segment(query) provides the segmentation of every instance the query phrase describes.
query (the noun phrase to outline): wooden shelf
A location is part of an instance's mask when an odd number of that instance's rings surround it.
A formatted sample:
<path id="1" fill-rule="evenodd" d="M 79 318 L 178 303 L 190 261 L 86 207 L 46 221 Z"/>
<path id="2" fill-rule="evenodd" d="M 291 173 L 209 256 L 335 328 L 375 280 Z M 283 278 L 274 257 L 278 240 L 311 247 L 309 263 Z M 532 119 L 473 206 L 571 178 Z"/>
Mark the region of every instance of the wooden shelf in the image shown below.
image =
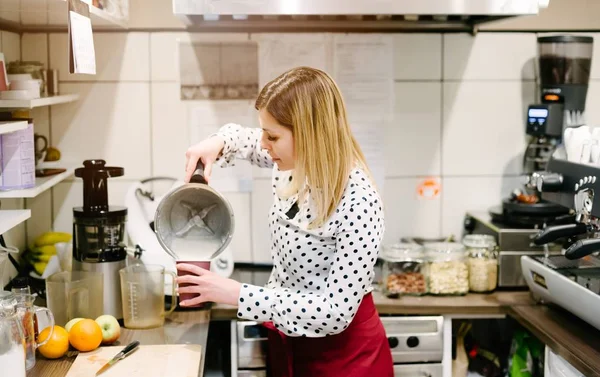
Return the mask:
<path id="1" fill-rule="evenodd" d="M 40 5 L 31 6 L 31 0 L 16 0 L 6 1 L 0 0 L 0 25 L 7 29 L 19 32 L 25 32 L 29 30 L 43 30 L 64 29 L 68 26 L 67 19 L 67 0 L 38 0 Z M 104 9 L 100 9 L 91 5 L 92 0 L 81 0 L 90 4 L 90 16 L 93 29 L 118 29 L 127 28 L 128 22 L 128 7 L 129 0 L 107 0 L 108 7 L 112 9 L 116 9 L 120 8 L 126 10 L 121 18 L 116 12 L 110 12 Z"/>
<path id="2" fill-rule="evenodd" d="M 0 210 L 0 234 L 3 234 L 31 217 L 31 210 Z"/>
<path id="3" fill-rule="evenodd" d="M 0 121 L 0 134 L 5 134 L 20 130 L 27 128 L 29 122 L 25 121 Z"/>
<path id="4" fill-rule="evenodd" d="M 73 102 L 79 99 L 79 94 L 65 94 L 61 95 L 42 97 L 37 99 L 25 100 L 0 100 L 0 111 L 4 110 L 25 109 L 30 109 L 38 107 L 49 106 Z"/>
<path id="5" fill-rule="evenodd" d="M 67 169 L 65 172 L 47 177 L 36 178 L 36 183 L 35 187 L 28 189 L 9 190 L 5 191 L 0 191 L 0 199 L 17 198 L 33 198 L 35 197 L 73 175 L 75 168 L 75 164 L 63 164 L 57 163 L 55 167 L 62 167 Z M 67 166 L 60 166 L 65 165 Z"/>

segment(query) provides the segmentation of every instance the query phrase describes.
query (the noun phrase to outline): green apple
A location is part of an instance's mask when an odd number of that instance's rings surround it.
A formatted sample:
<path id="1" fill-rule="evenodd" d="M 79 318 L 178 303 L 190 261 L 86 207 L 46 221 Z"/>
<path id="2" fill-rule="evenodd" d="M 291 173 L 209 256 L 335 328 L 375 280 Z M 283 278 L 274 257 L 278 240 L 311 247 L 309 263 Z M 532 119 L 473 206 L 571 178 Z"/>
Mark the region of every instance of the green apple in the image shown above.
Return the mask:
<path id="1" fill-rule="evenodd" d="M 106 314 L 98 317 L 95 321 L 100 327 L 102 331 L 102 338 L 103 336 L 102 345 L 108 345 L 113 343 L 119 339 L 121 330 L 118 321 L 114 316 Z"/>
<path id="2" fill-rule="evenodd" d="M 70 332 L 71 327 L 81 320 L 85 319 L 83 318 L 75 318 L 71 320 L 65 325 L 65 330 L 68 332 Z"/>

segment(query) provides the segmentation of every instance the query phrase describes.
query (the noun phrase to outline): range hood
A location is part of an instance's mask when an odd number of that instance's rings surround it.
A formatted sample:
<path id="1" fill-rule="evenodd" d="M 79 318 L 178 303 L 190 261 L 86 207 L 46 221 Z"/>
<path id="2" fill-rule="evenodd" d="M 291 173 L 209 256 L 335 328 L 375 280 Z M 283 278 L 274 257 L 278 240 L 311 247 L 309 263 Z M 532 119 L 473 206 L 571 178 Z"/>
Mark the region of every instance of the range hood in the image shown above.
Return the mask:
<path id="1" fill-rule="evenodd" d="M 173 0 L 173 10 L 175 15 L 181 18 L 190 29 L 240 31 L 374 31 L 380 32 L 421 30 L 438 31 L 475 31 L 480 24 L 505 18 L 528 15 L 536 15 L 543 8 L 548 6 L 549 0 Z"/>

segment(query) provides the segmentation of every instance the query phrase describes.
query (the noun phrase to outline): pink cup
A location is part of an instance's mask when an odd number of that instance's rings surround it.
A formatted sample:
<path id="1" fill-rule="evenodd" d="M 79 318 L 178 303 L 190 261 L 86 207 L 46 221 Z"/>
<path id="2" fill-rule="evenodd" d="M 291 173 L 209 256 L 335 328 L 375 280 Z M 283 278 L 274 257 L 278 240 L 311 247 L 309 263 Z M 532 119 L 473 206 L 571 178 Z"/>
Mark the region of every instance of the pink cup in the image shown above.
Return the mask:
<path id="1" fill-rule="evenodd" d="M 184 263 L 194 265 L 202 268 L 210 271 L 210 261 L 206 262 L 206 261 L 201 262 L 197 261 L 177 261 L 176 264 Z M 179 293 L 179 302 L 185 301 L 196 297 L 200 294 L 196 293 Z M 185 308 L 199 308 L 203 307 L 205 303 L 200 303 L 202 304 L 193 305 L 179 306 Z M 195 274 L 185 271 L 177 270 L 177 276 L 193 275 Z M 185 284 L 179 284 L 179 287 L 184 287 L 189 286 L 194 284 L 183 283 Z"/>

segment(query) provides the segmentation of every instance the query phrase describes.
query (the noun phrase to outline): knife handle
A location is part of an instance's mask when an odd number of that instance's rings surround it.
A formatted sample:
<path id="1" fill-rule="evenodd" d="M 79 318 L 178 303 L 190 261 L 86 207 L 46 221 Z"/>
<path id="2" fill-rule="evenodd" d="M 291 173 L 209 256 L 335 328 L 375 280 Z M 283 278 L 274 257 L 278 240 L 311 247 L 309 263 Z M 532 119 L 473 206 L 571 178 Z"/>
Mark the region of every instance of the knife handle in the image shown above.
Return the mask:
<path id="1" fill-rule="evenodd" d="M 123 358 L 125 357 L 140 345 L 140 342 L 138 341 L 134 341 L 129 344 L 120 352 L 121 358 Z"/>

